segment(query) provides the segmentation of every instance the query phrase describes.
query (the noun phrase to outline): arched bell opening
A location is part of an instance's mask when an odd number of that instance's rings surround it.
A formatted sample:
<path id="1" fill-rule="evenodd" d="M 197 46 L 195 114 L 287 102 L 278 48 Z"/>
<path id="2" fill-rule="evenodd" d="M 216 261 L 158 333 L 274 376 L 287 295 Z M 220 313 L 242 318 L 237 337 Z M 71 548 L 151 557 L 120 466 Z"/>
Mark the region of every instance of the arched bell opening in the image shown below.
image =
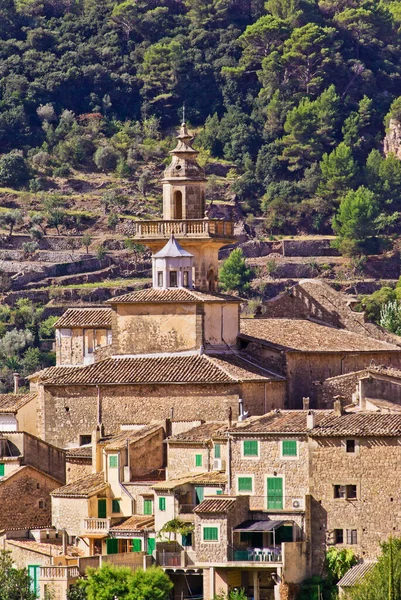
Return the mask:
<path id="1" fill-rule="evenodd" d="M 174 214 L 173 218 L 178 220 L 182 220 L 183 216 L 182 203 L 182 192 L 180 191 L 175 191 L 174 194 Z"/>

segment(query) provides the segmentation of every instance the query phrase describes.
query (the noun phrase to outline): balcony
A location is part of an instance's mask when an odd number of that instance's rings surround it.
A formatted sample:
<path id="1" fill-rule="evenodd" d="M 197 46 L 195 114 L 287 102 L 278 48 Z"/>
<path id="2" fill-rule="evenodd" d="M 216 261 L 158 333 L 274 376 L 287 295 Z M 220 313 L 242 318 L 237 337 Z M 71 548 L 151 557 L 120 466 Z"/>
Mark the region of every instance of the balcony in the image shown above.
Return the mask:
<path id="1" fill-rule="evenodd" d="M 173 234 L 177 237 L 193 237 L 197 238 L 201 237 L 210 238 L 232 238 L 234 234 L 234 223 L 229 221 L 201 219 L 195 220 L 174 220 L 168 221 L 164 220 L 156 221 L 143 221 L 133 222 L 134 232 L 134 237 L 145 240 L 149 238 L 166 238 Z"/>
<path id="2" fill-rule="evenodd" d="M 110 528 L 111 519 L 107 518 L 85 518 L 83 528 L 85 534 L 90 536 L 97 537 L 103 537 L 107 536 Z"/>
<path id="3" fill-rule="evenodd" d="M 48 581 L 61 580 L 66 581 L 80 577 L 80 573 L 77 566 L 40 566 L 40 579 L 43 581 Z"/>
<path id="4" fill-rule="evenodd" d="M 157 562 L 160 566 L 165 567 L 175 567 L 182 568 L 189 567 L 195 565 L 196 561 L 196 553 L 193 551 L 186 551 L 184 550 L 180 551 L 170 552 L 163 550 L 157 552 Z"/>
<path id="5" fill-rule="evenodd" d="M 274 563 L 282 563 L 282 549 L 281 544 L 279 546 L 262 548 L 249 548 L 245 549 L 241 548 L 233 548 L 231 552 L 231 562 L 241 562 L 264 563 Z"/>

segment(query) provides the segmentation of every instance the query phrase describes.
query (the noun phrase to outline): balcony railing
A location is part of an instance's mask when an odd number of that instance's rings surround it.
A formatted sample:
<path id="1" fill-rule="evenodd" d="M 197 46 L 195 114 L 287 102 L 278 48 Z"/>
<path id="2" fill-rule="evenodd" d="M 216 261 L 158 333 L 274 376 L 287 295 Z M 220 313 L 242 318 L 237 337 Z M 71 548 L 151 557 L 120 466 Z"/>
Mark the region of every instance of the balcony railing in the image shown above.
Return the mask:
<path id="1" fill-rule="evenodd" d="M 81 575 L 77 566 L 42 566 L 40 569 L 40 579 L 43 580 L 56 580 L 54 579 L 63 580 L 76 579 Z"/>
<path id="2" fill-rule="evenodd" d="M 162 550 L 157 553 L 157 560 L 158 564 L 164 567 L 184 567 L 196 564 L 196 552 L 192 551 L 185 551 L 185 550 L 173 552 L 169 552 Z"/>
<path id="3" fill-rule="evenodd" d="M 282 550 L 281 545 L 274 548 L 266 547 L 268 548 L 257 548 L 239 549 L 233 548 L 231 554 L 231 560 L 237 562 L 264 562 L 262 563 L 271 562 L 282 562 Z"/>
<path id="4" fill-rule="evenodd" d="M 86 534 L 107 534 L 110 528 L 110 519 L 106 518 L 85 518 L 83 527 Z"/>
<path id="5" fill-rule="evenodd" d="M 234 222 L 218 220 L 198 219 L 196 220 L 174 220 L 168 221 L 164 220 L 156 221 L 143 221 L 133 222 L 134 232 L 135 237 L 141 238 L 158 237 L 167 237 L 171 235 L 215 237 L 232 237 L 234 233 Z"/>

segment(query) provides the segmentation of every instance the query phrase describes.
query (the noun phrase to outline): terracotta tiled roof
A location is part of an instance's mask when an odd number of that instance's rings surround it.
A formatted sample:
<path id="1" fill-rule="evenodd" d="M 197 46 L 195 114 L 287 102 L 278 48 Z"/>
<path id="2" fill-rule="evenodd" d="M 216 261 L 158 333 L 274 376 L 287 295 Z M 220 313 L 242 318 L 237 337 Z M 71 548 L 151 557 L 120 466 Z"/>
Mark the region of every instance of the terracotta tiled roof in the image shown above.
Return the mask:
<path id="1" fill-rule="evenodd" d="M 120 524 L 115 526 L 109 530 L 116 533 L 124 531 L 140 531 L 149 530 L 153 531 L 154 527 L 155 521 L 153 516 L 143 516 L 133 515 Z"/>
<path id="2" fill-rule="evenodd" d="M 196 513 L 224 513 L 228 511 L 236 502 L 236 498 L 232 497 L 220 497 L 222 496 L 214 498 L 207 498 L 202 501 L 199 505 L 195 507 L 193 511 Z"/>
<path id="3" fill-rule="evenodd" d="M 168 442 L 184 442 L 188 443 L 191 442 L 198 443 L 207 441 L 214 438 L 218 438 L 219 436 L 223 436 L 228 429 L 228 423 L 207 422 L 193 428 L 169 438 Z"/>
<path id="4" fill-rule="evenodd" d="M 112 298 L 106 302 L 111 304 L 128 303 L 186 303 L 215 302 L 224 303 L 228 302 L 241 303 L 240 299 L 234 296 L 219 294 L 210 294 L 184 288 L 170 288 L 166 289 L 158 288 L 148 288 L 142 290 L 136 291 Z"/>
<path id="5" fill-rule="evenodd" d="M 104 446 L 106 450 L 118 450 L 126 446 L 127 441 L 132 443 L 141 439 L 152 433 L 157 431 L 162 428 L 162 424 L 158 423 L 148 425 L 139 429 L 131 430 L 127 430 L 121 431 L 109 437 L 109 439 L 105 438 L 99 441 Z"/>
<path id="6" fill-rule="evenodd" d="M 246 362 L 242 359 L 229 355 L 210 356 L 206 355 L 193 354 L 184 355 L 119 358 L 110 358 L 85 367 L 51 367 L 35 374 L 31 378 L 38 378 L 41 382 L 57 385 L 93 385 L 109 383 L 123 384 L 164 383 L 229 383 L 241 381 L 266 381 L 272 379 L 281 379 L 280 377 L 270 373 L 257 365 Z"/>
<path id="7" fill-rule="evenodd" d="M 399 379 L 401 379 L 401 370 L 391 367 L 380 365 L 377 366 L 369 366 L 366 370 L 367 373 L 371 373 L 373 375 L 377 374 L 378 375 L 382 375 Z"/>
<path id="8" fill-rule="evenodd" d="M 351 587 L 355 585 L 362 580 L 364 576 L 372 570 L 377 563 L 376 561 L 365 561 L 356 565 L 349 570 L 337 584 L 338 587 Z"/>
<path id="9" fill-rule="evenodd" d="M 111 328 L 111 322 L 112 310 L 109 308 L 69 308 L 56 322 L 54 326 L 56 328 L 71 328 L 75 327 L 102 328 Z"/>
<path id="10" fill-rule="evenodd" d="M 307 428 L 307 417 L 308 411 L 300 410 L 279 410 L 270 412 L 262 416 L 249 418 L 241 423 L 237 423 L 230 433 L 237 434 L 260 433 L 289 433 L 300 434 L 312 431 Z M 314 410 L 315 424 L 317 425 L 331 414 L 333 411 L 325 410 Z"/>
<path id="11" fill-rule="evenodd" d="M 107 486 L 108 484 L 104 482 L 104 473 L 96 473 L 56 489 L 51 492 L 51 496 L 62 497 L 90 497 Z"/>
<path id="12" fill-rule="evenodd" d="M 84 458 L 88 459 L 88 458 L 92 459 L 92 447 L 90 446 L 79 446 L 81 447 L 71 448 L 67 448 L 66 451 L 66 459 L 71 458 Z"/>
<path id="13" fill-rule="evenodd" d="M 351 436 L 360 437 L 364 436 L 387 437 L 401 437 L 401 414 L 396 413 L 392 414 L 386 413 L 348 413 L 341 416 L 337 416 L 332 413 L 324 419 L 311 431 L 311 435 L 315 437 L 322 437 Z"/>
<path id="14" fill-rule="evenodd" d="M 14 413 L 18 411 L 22 407 L 30 401 L 35 399 L 37 395 L 36 393 L 31 393 L 27 394 L 0 394 L 0 413 Z"/>
<path id="15" fill-rule="evenodd" d="M 60 555 L 63 555 L 63 548 L 61 543 L 59 544 L 43 542 L 37 542 L 33 540 L 28 540 L 24 539 L 20 540 L 16 539 L 8 539 L 6 544 L 14 546 L 33 552 L 53 557 Z M 67 546 L 67 556 L 76 557 L 80 557 L 85 555 L 85 552 L 75 546 Z"/>
<path id="16" fill-rule="evenodd" d="M 323 325 L 304 319 L 275 319 L 269 318 L 255 319 L 243 318 L 241 322 L 241 337 L 246 336 L 262 340 L 283 350 L 307 352 L 352 352 L 401 351 L 398 346 L 348 331 Z"/>
<path id="17" fill-rule="evenodd" d="M 366 397 L 366 401 L 375 406 L 380 411 L 385 413 L 394 412 L 401 412 L 401 405 L 395 403 L 387 400 L 372 398 Z M 359 408 L 358 406 L 354 412 L 358 412 Z"/>
<path id="18" fill-rule="evenodd" d="M 153 484 L 152 488 L 155 490 L 170 490 L 185 484 L 204 485 L 225 485 L 227 482 L 227 477 L 224 473 L 216 471 L 210 471 L 198 474 L 191 473 L 185 474 L 180 477 L 173 480 L 169 480 Z"/>

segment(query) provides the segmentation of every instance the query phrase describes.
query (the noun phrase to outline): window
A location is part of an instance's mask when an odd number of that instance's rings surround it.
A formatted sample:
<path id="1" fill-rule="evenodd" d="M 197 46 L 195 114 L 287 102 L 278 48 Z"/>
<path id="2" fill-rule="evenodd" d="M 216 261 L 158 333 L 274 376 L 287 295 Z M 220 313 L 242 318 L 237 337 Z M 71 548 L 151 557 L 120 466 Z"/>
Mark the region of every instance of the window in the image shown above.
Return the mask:
<path id="1" fill-rule="evenodd" d="M 112 499 L 112 512 L 115 513 L 120 513 L 120 501 L 117 499 Z"/>
<path id="2" fill-rule="evenodd" d="M 267 480 L 267 509 L 283 509 L 283 479 L 280 477 L 268 477 Z"/>
<path id="3" fill-rule="evenodd" d="M 202 455 L 200 454 L 196 454 L 195 457 L 195 466 L 198 467 L 202 467 L 203 465 Z"/>
<path id="4" fill-rule="evenodd" d="M 177 287 L 177 271 L 170 271 L 170 287 Z"/>
<path id="5" fill-rule="evenodd" d="M 80 445 L 80 446 L 85 445 L 86 445 L 90 444 L 92 440 L 92 436 L 90 435 L 80 435 L 79 441 Z"/>
<path id="6" fill-rule="evenodd" d="M 296 457 L 297 455 L 297 441 L 295 440 L 286 440 L 282 441 L 282 456 L 285 457 Z"/>
<path id="7" fill-rule="evenodd" d="M 108 555 L 114 554 L 118 554 L 118 541 L 120 541 L 116 538 L 109 538 L 107 539 L 106 540 L 106 551 Z"/>
<path id="8" fill-rule="evenodd" d="M 192 533 L 188 533 L 186 534 L 182 534 L 182 545 L 183 547 L 187 547 L 192 546 Z"/>
<path id="9" fill-rule="evenodd" d="M 30 589 L 34 594 L 35 592 L 36 597 L 39 598 L 40 592 L 40 585 L 39 581 L 40 573 L 40 566 L 36 565 L 28 565 L 28 573 L 30 580 Z"/>
<path id="10" fill-rule="evenodd" d="M 219 532 L 218 527 L 203 527 L 203 541 L 206 542 L 215 541 L 219 541 Z"/>
<path id="11" fill-rule="evenodd" d="M 141 552 L 142 550 L 142 540 L 139 538 L 137 538 L 132 540 L 132 552 Z"/>
<path id="12" fill-rule="evenodd" d="M 144 510 L 143 514 L 146 515 L 152 515 L 153 513 L 153 501 L 150 499 L 145 499 L 144 502 Z"/>
<path id="13" fill-rule="evenodd" d="M 164 272 L 160 271 L 158 272 L 157 273 L 157 283 L 158 287 L 163 287 L 163 273 Z"/>
<path id="14" fill-rule="evenodd" d="M 353 484 L 354 485 L 334 485 L 334 498 L 339 499 L 356 499 L 357 497 L 357 486 Z"/>
<path id="15" fill-rule="evenodd" d="M 258 446 L 258 442 L 253 440 L 245 440 L 243 443 L 243 456 L 246 457 L 256 457 L 259 455 Z"/>
<path id="16" fill-rule="evenodd" d="M 356 443 L 355 439 L 347 439 L 346 442 L 346 452 L 349 453 L 355 453 L 356 451 Z"/>
<path id="17" fill-rule="evenodd" d="M 214 447 L 214 458 L 216 459 L 220 459 L 221 457 L 221 445 L 219 444 L 215 444 Z"/>
<path id="18" fill-rule="evenodd" d="M 166 498 L 164 497 L 159 497 L 159 510 L 161 511 L 165 511 L 166 509 Z"/>
<path id="19" fill-rule="evenodd" d="M 237 488 L 238 486 L 238 492 L 252 492 L 253 490 L 253 478 L 251 477 L 238 477 L 238 483 Z"/>
<path id="20" fill-rule="evenodd" d="M 334 544 L 343 544 L 344 542 L 344 534 L 343 529 L 335 529 L 334 532 Z"/>
<path id="21" fill-rule="evenodd" d="M 43 509 L 44 507 L 45 509 L 45 504 L 43 500 L 39 500 L 38 503 L 39 508 Z"/>
<path id="22" fill-rule="evenodd" d="M 0 463 L 0 477 L 4 477 L 5 473 L 5 465 L 4 463 Z"/>
<path id="23" fill-rule="evenodd" d="M 183 271 L 183 286 L 185 287 L 189 287 L 189 272 L 187 271 Z"/>
<path id="24" fill-rule="evenodd" d="M 217 490 L 216 491 L 216 495 L 223 495 L 223 490 L 219 489 Z"/>
<path id="25" fill-rule="evenodd" d="M 358 543 L 357 540 L 357 530 L 355 529 L 347 529 L 346 532 L 346 538 L 347 542 L 346 543 L 350 545 L 354 545 Z"/>
<path id="26" fill-rule="evenodd" d="M 109 458 L 109 467 L 112 468 L 117 468 L 118 466 L 118 456 L 116 455 L 110 455 Z"/>

